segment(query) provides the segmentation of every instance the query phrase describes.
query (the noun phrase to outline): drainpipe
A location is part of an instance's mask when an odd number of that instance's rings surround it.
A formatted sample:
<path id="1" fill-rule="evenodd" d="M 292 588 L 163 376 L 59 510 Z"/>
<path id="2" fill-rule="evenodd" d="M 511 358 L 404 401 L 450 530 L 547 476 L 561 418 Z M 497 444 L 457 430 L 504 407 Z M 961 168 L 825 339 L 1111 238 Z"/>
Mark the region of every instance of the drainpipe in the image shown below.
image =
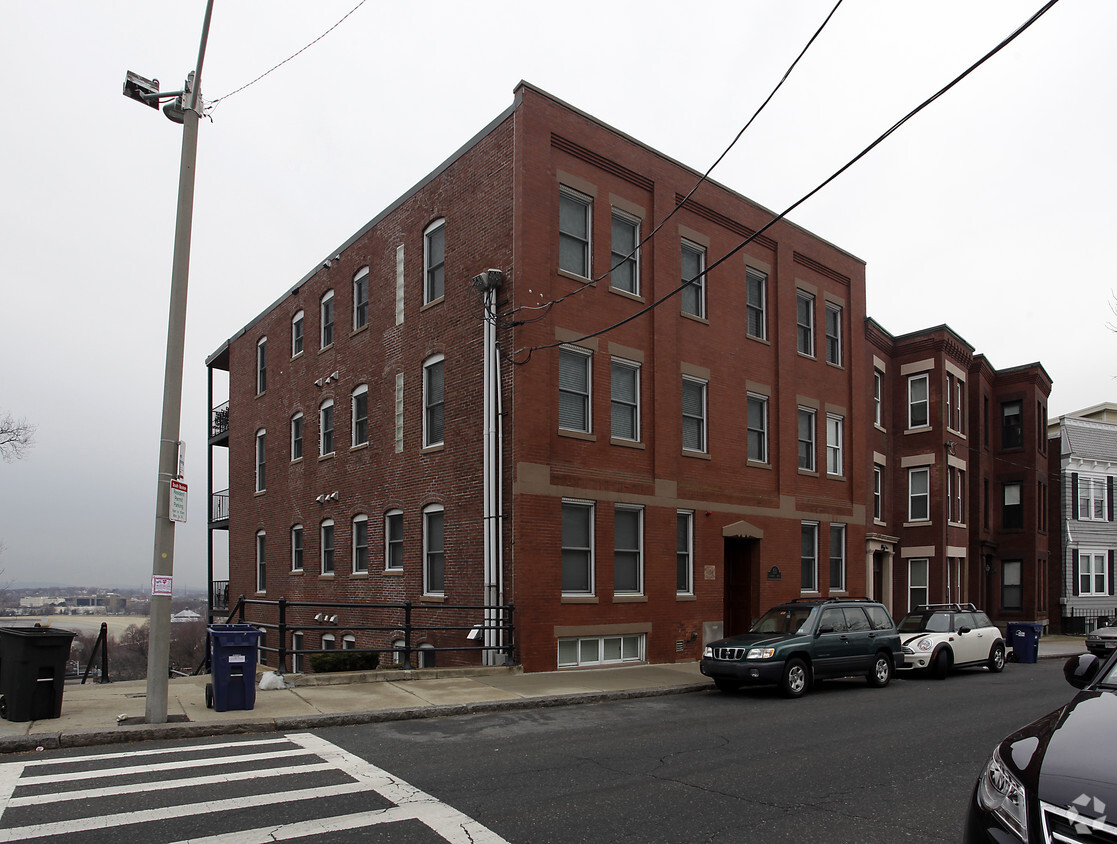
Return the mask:
<path id="1" fill-rule="evenodd" d="M 498 608 L 503 602 L 502 531 L 502 453 L 500 373 L 496 325 L 497 292 L 503 281 L 503 272 L 491 269 L 473 278 L 473 286 L 482 293 L 484 306 L 483 381 L 483 527 L 484 585 L 484 664 L 489 665 L 497 664 L 498 648 L 503 644 L 502 615 Z"/>

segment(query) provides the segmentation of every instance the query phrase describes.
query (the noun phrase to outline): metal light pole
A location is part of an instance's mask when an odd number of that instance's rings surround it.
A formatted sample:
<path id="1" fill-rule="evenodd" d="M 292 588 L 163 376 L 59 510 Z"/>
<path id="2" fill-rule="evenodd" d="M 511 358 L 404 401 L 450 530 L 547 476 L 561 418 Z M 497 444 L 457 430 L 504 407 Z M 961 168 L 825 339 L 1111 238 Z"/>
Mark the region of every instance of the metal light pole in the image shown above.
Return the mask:
<path id="1" fill-rule="evenodd" d="M 151 724 L 167 722 L 170 626 L 175 524 L 171 519 L 171 481 L 179 477 L 179 440 L 189 260 L 199 113 L 202 105 L 200 90 L 203 62 L 214 0 L 207 1 L 196 68 L 187 79 L 185 87 L 179 96 L 180 109 L 170 104 L 165 110 L 169 118 L 183 124 L 183 135 L 170 297 L 169 317 L 158 466 L 146 704 L 146 721 Z M 154 105 L 159 98 L 157 80 L 144 80 L 129 74 L 124 94 Z M 154 88 L 154 93 L 143 93 L 136 90 L 136 79 Z"/>

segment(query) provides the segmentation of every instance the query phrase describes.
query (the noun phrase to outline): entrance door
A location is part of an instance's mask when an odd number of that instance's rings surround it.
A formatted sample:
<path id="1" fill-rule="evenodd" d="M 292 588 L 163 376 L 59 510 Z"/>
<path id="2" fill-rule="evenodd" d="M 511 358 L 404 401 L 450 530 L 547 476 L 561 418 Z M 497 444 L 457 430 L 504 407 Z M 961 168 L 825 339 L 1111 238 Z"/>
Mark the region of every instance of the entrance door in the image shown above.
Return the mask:
<path id="1" fill-rule="evenodd" d="M 724 635 L 728 636 L 746 632 L 751 626 L 753 618 L 759 615 L 755 604 L 758 599 L 754 586 L 756 578 L 756 562 L 759 546 L 759 540 L 731 537 L 725 539 L 724 557 L 725 561 L 724 621 Z"/>
<path id="2" fill-rule="evenodd" d="M 873 553 L 872 572 L 872 590 L 871 597 L 877 601 L 884 601 L 883 582 L 883 554 L 878 551 Z"/>

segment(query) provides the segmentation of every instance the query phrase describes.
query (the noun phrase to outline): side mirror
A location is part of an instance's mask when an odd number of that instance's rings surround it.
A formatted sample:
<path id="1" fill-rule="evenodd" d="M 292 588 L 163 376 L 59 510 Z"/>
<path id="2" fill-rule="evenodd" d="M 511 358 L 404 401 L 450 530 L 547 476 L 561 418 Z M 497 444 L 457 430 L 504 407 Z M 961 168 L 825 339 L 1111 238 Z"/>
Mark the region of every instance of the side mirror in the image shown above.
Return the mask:
<path id="1" fill-rule="evenodd" d="M 962 626 L 958 631 L 960 635 L 963 635 L 971 632 L 972 628 L 966 626 Z"/>
<path id="2" fill-rule="evenodd" d="M 1063 669 L 1064 676 L 1068 683 L 1078 689 L 1083 689 L 1096 678 L 1102 663 L 1095 655 L 1086 653 L 1070 657 L 1065 663 Z"/>
<path id="3" fill-rule="evenodd" d="M 817 631 L 817 635 L 820 635 L 824 633 L 833 633 L 835 630 L 834 626 L 827 624 L 819 627 Z"/>

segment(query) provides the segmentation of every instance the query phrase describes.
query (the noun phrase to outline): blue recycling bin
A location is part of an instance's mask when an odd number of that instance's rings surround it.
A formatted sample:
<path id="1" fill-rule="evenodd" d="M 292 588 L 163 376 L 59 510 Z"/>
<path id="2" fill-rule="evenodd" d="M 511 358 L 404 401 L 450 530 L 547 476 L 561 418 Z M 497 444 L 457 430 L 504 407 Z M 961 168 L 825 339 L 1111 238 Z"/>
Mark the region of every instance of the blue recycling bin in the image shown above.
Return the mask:
<path id="1" fill-rule="evenodd" d="M 1033 623 L 1008 622 L 1006 627 L 1009 643 L 1013 650 L 1015 661 L 1019 663 L 1036 663 L 1038 659 L 1038 650 L 1039 640 L 1042 633 L 1042 625 Z"/>
<path id="2" fill-rule="evenodd" d="M 212 690 L 207 689 L 207 705 L 212 695 L 213 708 L 220 712 L 232 710 L 253 710 L 255 701 L 257 656 L 260 631 L 248 624 L 216 624 L 209 626 Z"/>

